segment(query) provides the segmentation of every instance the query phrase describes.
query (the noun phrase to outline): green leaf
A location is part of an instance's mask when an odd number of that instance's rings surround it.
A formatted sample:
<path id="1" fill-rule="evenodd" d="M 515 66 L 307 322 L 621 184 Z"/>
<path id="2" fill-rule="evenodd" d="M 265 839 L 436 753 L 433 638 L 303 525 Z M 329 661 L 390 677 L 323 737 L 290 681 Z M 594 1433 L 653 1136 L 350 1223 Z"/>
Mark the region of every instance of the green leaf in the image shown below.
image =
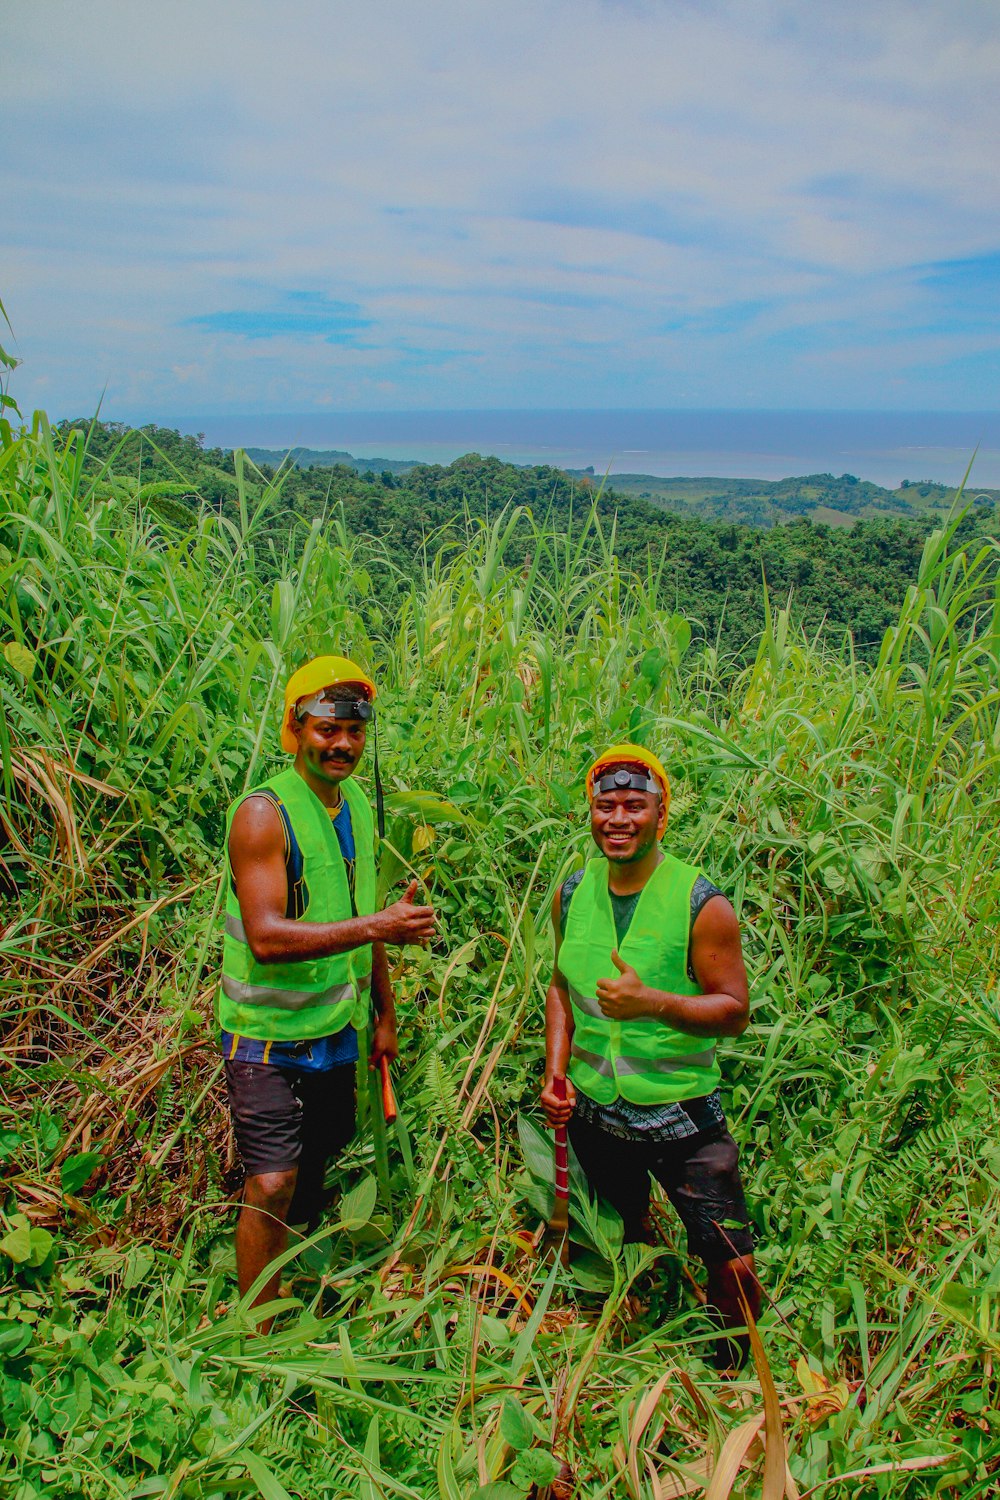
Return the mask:
<path id="1" fill-rule="evenodd" d="M 341 1201 L 338 1226 L 348 1230 L 357 1229 L 369 1223 L 376 1205 L 378 1190 L 377 1178 L 369 1173 L 351 1191 L 344 1195 Z"/>
<path id="2" fill-rule="evenodd" d="M 535 1425 L 528 1414 L 514 1395 L 508 1395 L 504 1398 L 500 1421 L 500 1432 L 504 1439 L 511 1447 L 520 1452 L 530 1446 L 536 1435 Z"/>
<path id="3" fill-rule="evenodd" d="M 0 1325 L 0 1355 L 6 1360 L 12 1359 L 24 1350 L 31 1342 L 34 1330 L 30 1324 L 18 1321 L 2 1321 Z"/>
<path id="4" fill-rule="evenodd" d="M 559 1476 L 560 1464 L 550 1452 L 540 1449 L 531 1449 L 520 1453 L 511 1471 L 511 1477 L 514 1482 L 526 1487 L 532 1484 L 540 1486 L 549 1484 Z"/>
<path id="5" fill-rule="evenodd" d="M 492 1481 L 475 1489 L 470 1496 L 470 1500 L 524 1500 L 524 1488 L 515 1486 L 505 1481 Z"/>
<path id="6" fill-rule="evenodd" d="M 555 1162 L 552 1139 L 532 1120 L 525 1114 L 519 1113 L 517 1119 L 518 1135 L 526 1166 L 534 1179 L 551 1189 L 554 1183 Z"/>
<path id="7" fill-rule="evenodd" d="M 149 1247 L 140 1244 L 130 1248 L 126 1254 L 124 1274 L 122 1284 L 126 1290 L 130 1290 L 141 1283 L 149 1274 L 155 1264 L 155 1255 Z"/>
<path id="8" fill-rule="evenodd" d="M 441 1434 L 436 1470 L 438 1500 L 462 1500 L 463 1490 L 455 1471 L 454 1451 L 455 1445 L 461 1443 L 461 1436 L 457 1421 L 453 1420 L 446 1431 Z"/>
<path id="9" fill-rule="evenodd" d="M 513 1336 L 508 1325 L 503 1319 L 486 1314 L 485 1313 L 482 1317 L 480 1326 L 483 1337 L 495 1347 L 502 1348 L 509 1346 Z"/>
<path id="10" fill-rule="evenodd" d="M 53 1236 L 45 1229 L 33 1226 L 30 1231 L 30 1243 L 28 1263 L 31 1268 L 37 1268 L 43 1264 L 51 1252 L 54 1242 Z"/>
<path id="11" fill-rule="evenodd" d="M 375 1412 L 370 1420 L 366 1437 L 364 1452 L 367 1472 L 361 1477 L 360 1490 L 362 1500 L 379 1500 L 382 1494 L 381 1488 L 377 1486 L 371 1475 L 381 1470 L 379 1416 Z"/>
<path id="12" fill-rule="evenodd" d="M 295 617 L 295 591 L 290 581 L 286 579 L 279 579 L 274 585 L 272 596 L 271 613 L 272 636 L 278 647 L 283 648 L 288 638 Z"/>
<path id="13" fill-rule="evenodd" d="M 552 1265 L 541 1291 L 537 1297 L 530 1317 L 520 1333 L 512 1354 L 509 1366 L 509 1377 L 512 1382 L 517 1380 L 530 1355 L 531 1347 L 537 1334 L 548 1306 L 560 1267 L 559 1258 L 554 1256 Z"/>
<path id="14" fill-rule="evenodd" d="M 72 1155 L 60 1167 L 60 1178 L 63 1191 L 68 1194 L 75 1194 L 90 1177 L 103 1158 L 101 1151 L 91 1151 Z"/>
<path id="15" fill-rule="evenodd" d="M 93 1389 L 88 1375 L 85 1369 L 78 1366 L 74 1373 L 74 1391 L 78 1411 L 82 1414 L 86 1414 L 93 1408 Z"/>
<path id="16" fill-rule="evenodd" d="M 7 643 L 4 648 L 3 655 L 10 666 L 23 677 L 29 678 L 33 675 L 37 661 L 35 653 L 21 642 L 12 641 Z"/>
<path id="17" fill-rule="evenodd" d="M 256 1455 L 250 1452 L 239 1454 L 239 1461 L 244 1464 L 264 1500 L 294 1500 L 288 1490 L 284 1487 L 268 1465 Z"/>
<path id="18" fill-rule="evenodd" d="M 15 1215 L 10 1222 L 13 1226 L 0 1242 L 0 1252 L 4 1253 L 17 1264 L 27 1263 L 31 1255 L 31 1228 L 29 1220 L 23 1215 Z"/>
<path id="19" fill-rule="evenodd" d="M 433 793 L 421 791 L 394 792 L 385 798 L 385 806 L 389 811 L 415 814 L 422 822 L 433 824 L 450 822 L 460 824 L 471 822 L 468 814 L 462 812 L 454 803 Z"/>
<path id="20" fill-rule="evenodd" d="M 658 687 L 661 678 L 667 663 L 665 656 L 657 649 L 653 648 L 646 652 L 640 665 L 641 676 L 654 688 Z"/>
<path id="21" fill-rule="evenodd" d="M 571 1262 L 570 1273 L 574 1282 L 586 1291 L 606 1294 L 611 1291 L 613 1284 L 613 1273 L 607 1261 L 593 1252 L 586 1251 L 575 1256 Z"/>

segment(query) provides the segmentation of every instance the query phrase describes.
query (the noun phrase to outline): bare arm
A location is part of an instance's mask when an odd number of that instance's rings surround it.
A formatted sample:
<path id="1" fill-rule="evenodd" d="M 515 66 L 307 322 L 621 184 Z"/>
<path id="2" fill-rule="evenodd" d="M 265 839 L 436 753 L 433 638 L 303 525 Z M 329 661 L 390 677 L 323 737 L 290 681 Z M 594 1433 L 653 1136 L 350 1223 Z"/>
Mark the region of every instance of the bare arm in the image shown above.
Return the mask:
<path id="1" fill-rule="evenodd" d="M 384 944 L 376 941 L 372 946 L 372 995 L 375 1011 L 375 1024 L 369 1066 L 376 1067 L 383 1055 L 390 1063 L 399 1055 L 394 997 Z"/>
<path id="2" fill-rule="evenodd" d="M 283 831 L 280 816 L 268 798 L 249 797 L 238 807 L 230 830 L 229 853 L 246 938 L 256 960 L 261 964 L 299 962 L 344 953 L 369 943 L 422 943 L 434 935 L 435 921 L 433 908 L 413 904 L 418 882 L 412 881 L 402 899 L 381 912 L 332 923 L 302 922 L 286 918 L 287 890 Z"/>
<path id="3" fill-rule="evenodd" d="M 612 954 L 620 978 L 598 982 L 597 997 L 603 1013 L 610 1019 L 625 1020 L 643 1017 L 661 1020 L 677 1030 L 697 1037 L 738 1036 L 746 1029 L 749 1017 L 748 983 L 742 953 L 738 921 L 731 905 L 724 897 L 714 896 L 701 908 L 691 934 L 691 966 L 703 993 L 692 997 L 657 990 L 644 985 L 634 969 Z"/>
<path id="4" fill-rule="evenodd" d="M 551 1125 L 566 1124 L 575 1106 L 575 1089 L 567 1076 L 568 1072 L 574 1026 L 572 1010 L 567 983 L 558 966 L 558 957 L 561 944 L 560 921 L 560 892 L 557 888 L 553 901 L 552 914 L 555 949 L 555 960 L 552 979 L 546 997 L 546 1063 L 545 1078 L 541 1095 L 541 1104 Z M 565 1078 L 566 1098 L 561 1100 L 553 1091 L 552 1082 L 555 1077 Z"/>

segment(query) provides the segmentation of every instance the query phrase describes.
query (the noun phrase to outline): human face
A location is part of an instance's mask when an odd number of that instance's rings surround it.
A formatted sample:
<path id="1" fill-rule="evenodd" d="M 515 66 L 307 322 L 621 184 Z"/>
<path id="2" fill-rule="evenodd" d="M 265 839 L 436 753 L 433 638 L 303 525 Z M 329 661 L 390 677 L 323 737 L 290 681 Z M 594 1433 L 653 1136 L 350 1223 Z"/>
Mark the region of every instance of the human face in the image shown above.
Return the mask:
<path id="1" fill-rule="evenodd" d="M 305 770 L 319 781 L 331 786 L 337 786 L 353 773 L 364 752 L 367 727 L 366 721 L 359 719 L 328 719 L 306 714 L 301 721 L 292 720 L 292 727 L 298 741 L 298 755 Z"/>
<path id="2" fill-rule="evenodd" d="M 631 864 L 644 858 L 655 848 L 664 830 L 666 818 L 665 804 L 656 794 L 629 788 L 624 788 L 598 794 L 591 803 L 591 830 L 595 843 L 608 860 L 616 864 Z"/>

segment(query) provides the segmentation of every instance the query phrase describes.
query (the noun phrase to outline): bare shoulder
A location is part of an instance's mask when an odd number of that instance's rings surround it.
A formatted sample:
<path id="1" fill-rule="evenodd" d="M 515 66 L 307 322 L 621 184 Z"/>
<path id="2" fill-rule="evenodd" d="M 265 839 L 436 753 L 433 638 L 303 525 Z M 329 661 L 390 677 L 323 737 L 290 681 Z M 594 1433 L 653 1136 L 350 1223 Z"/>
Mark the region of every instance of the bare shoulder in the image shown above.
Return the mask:
<path id="1" fill-rule="evenodd" d="M 233 818 L 229 838 L 231 852 L 265 856 L 284 846 L 284 836 L 280 816 L 272 801 L 268 797 L 251 795 L 241 802 Z"/>
<path id="2" fill-rule="evenodd" d="M 691 930 L 693 938 L 701 942 L 739 941 L 740 933 L 739 921 L 731 903 L 725 895 L 718 893 L 709 898 L 699 910 Z"/>

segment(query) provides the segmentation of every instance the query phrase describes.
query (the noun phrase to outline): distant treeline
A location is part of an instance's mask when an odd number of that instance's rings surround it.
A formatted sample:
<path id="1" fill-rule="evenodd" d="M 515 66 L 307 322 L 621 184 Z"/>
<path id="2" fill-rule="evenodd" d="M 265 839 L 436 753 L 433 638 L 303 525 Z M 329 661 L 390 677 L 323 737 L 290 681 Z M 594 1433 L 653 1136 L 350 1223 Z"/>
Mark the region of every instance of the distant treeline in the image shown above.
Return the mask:
<path id="1" fill-rule="evenodd" d="M 941 514 L 863 517 L 849 527 L 814 523 L 807 515 L 768 528 L 668 511 L 650 499 L 604 487 L 588 474 L 574 477 L 552 467 L 519 467 L 471 453 L 447 466 L 426 465 L 360 472 L 350 464 L 311 466 L 242 463 L 240 475 L 233 452 L 204 446 L 202 439 L 154 426 L 131 430 L 116 423 L 61 423 L 62 431 L 76 425 L 87 434 L 87 466 L 106 484 L 135 486 L 137 499 L 181 525 L 201 503 L 225 510 L 238 507 L 240 488 L 251 505 L 270 495 L 267 526 L 276 532 L 341 512 L 348 532 L 380 539 L 389 565 L 384 580 L 374 580 L 373 607 L 392 608 L 397 577 L 409 577 L 432 562 L 439 549 L 461 545 L 466 527 L 512 506 L 523 506 L 562 535 L 580 531 L 593 505 L 621 563 L 650 576 L 660 606 L 690 619 L 695 640 L 742 660 L 763 626 L 763 577 L 775 607 L 790 602 L 795 619 L 811 632 L 824 628 L 851 633 L 859 656 L 870 656 L 898 611 L 907 586 L 914 580 L 925 537 Z M 987 498 L 978 503 L 962 525 L 970 537 L 995 532 L 995 505 Z M 514 529 L 508 544 L 508 561 L 530 565 L 530 529 Z"/>
<path id="2" fill-rule="evenodd" d="M 666 477 L 637 473 L 616 473 L 611 481 L 616 492 L 651 501 L 659 507 L 708 520 L 725 520 L 760 526 L 782 525 L 797 517 L 806 515 L 823 524 L 850 525 L 859 519 L 900 516 L 922 519 L 929 515 L 948 513 L 957 489 L 936 482 L 903 480 L 894 490 L 850 474 L 821 473 L 770 480 L 730 477 Z M 277 468 L 288 462 L 300 468 L 346 466 L 360 473 L 389 473 L 400 475 L 420 466 L 417 461 L 357 457 L 344 450 L 319 450 L 296 446 L 286 451 L 254 448 L 244 450 L 256 465 Z M 600 484 L 601 477 L 593 467 L 565 472 L 583 484 Z M 976 503 L 1000 501 L 999 490 L 983 490 L 977 486 L 967 492 Z"/>

